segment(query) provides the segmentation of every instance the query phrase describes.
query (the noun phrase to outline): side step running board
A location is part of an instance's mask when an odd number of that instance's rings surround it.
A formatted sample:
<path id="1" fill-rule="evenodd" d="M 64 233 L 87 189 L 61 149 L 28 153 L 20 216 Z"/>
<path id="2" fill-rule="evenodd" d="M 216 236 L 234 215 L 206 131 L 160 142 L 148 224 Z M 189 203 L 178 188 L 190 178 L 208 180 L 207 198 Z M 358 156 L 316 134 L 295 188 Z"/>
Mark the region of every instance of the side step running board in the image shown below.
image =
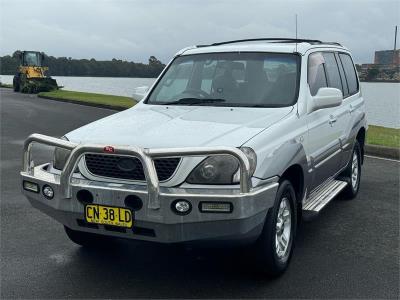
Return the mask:
<path id="1" fill-rule="evenodd" d="M 346 187 L 348 183 L 344 181 L 336 180 L 331 180 L 313 192 L 311 194 L 307 200 L 303 204 L 303 211 L 317 213 L 321 210 L 340 192 Z"/>

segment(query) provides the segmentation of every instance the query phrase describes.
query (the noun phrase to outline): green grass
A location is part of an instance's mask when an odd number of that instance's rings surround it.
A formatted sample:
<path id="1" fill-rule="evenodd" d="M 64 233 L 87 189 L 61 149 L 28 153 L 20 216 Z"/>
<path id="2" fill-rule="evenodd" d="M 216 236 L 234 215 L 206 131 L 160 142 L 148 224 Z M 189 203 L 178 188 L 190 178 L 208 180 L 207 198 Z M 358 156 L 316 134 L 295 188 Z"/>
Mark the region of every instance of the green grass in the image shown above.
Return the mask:
<path id="1" fill-rule="evenodd" d="M 368 144 L 379 145 L 390 147 L 400 148 L 400 129 L 387 128 L 385 127 L 369 125 L 367 135 L 367 139 L 366 143 Z"/>
<path id="2" fill-rule="evenodd" d="M 121 96 L 108 95 L 102 94 L 91 93 L 70 91 L 64 90 L 56 90 L 54 91 L 46 92 L 42 92 L 38 94 L 39 97 L 50 98 L 57 100 L 63 100 L 74 101 L 82 103 L 93 104 L 98 104 L 102 105 L 113 106 L 121 108 L 128 108 L 133 106 L 137 103 L 133 98 Z"/>

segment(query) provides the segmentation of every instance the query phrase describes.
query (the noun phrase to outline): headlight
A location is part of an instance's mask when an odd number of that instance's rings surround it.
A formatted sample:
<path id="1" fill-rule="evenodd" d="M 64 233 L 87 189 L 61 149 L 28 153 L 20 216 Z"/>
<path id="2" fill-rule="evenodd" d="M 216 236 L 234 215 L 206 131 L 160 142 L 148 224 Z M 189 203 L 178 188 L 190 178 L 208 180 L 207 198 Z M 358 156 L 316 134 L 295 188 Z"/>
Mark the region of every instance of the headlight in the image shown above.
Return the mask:
<path id="1" fill-rule="evenodd" d="M 53 166 L 55 169 L 62 170 L 64 167 L 68 159 L 71 152 L 72 151 L 63 148 L 55 147 L 54 154 L 53 162 Z M 64 136 L 60 138 L 68 141 L 68 139 Z"/>
<path id="2" fill-rule="evenodd" d="M 186 181 L 193 184 L 230 184 L 239 183 L 240 179 L 240 173 L 239 164 L 237 159 L 230 155 L 218 155 L 214 156 L 211 156 L 207 158 L 201 163 L 191 172 Z M 252 176 L 255 170 L 257 162 L 257 158 L 255 153 L 253 149 L 246 147 L 240 148 L 249 160 L 250 164 L 250 176 Z"/>
<path id="3" fill-rule="evenodd" d="M 211 156 L 207 158 L 201 163 L 191 172 L 186 181 L 193 184 L 232 184 L 233 176 L 238 169 L 239 165 L 237 159 L 230 155 L 217 155 L 215 156 Z"/>

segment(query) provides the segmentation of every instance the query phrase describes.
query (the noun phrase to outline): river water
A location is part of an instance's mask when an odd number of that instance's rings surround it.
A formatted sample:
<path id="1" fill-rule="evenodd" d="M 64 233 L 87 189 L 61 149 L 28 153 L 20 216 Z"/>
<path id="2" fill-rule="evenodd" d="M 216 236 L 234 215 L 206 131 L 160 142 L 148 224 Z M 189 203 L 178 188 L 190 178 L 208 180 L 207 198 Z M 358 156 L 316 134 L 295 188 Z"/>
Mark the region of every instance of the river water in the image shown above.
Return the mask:
<path id="1" fill-rule="evenodd" d="M 379 83 L 361 82 L 362 93 L 365 99 L 368 116 L 368 122 L 371 124 L 394 128 L 400 128 L 400 83 Z M 142 86 L 149 86 L 154 82 L 155 78 L 126 78 L 104 77 L 76 77 L 54 76 L 60 86 L 64 86 L 64 89 L 68 90 L 126 96 L 131 96 L 136 88 Z M 0 82 L 11 84 L 13 76 L 9 75 L 0 75 Z"/>

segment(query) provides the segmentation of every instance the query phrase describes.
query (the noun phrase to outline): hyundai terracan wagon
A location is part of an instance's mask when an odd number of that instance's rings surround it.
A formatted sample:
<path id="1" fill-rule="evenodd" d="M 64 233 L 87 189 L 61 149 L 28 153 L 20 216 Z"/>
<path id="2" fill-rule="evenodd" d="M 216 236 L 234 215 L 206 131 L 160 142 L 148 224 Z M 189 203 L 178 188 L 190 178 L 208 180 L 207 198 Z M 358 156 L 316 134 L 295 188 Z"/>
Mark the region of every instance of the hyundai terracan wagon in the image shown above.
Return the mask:
<path id="1" fill-rule="evenodd" d="M 281 274 L 288 266 L 294 246 L 297 227 L 300 219 L 318 214 L 340 191 L 344 197 L 355 198 L 359 189 L 367 125 L 364 102 L 350 52 L 338 43 L 327 43 L 316 40 L 272 39 L 267 38 L 234 41 L 188 47 L 178 52 L 140 102 L 133 107 L 77 129 L 60 138 L 33 134 L 25 141 L 22 180 L 23 192 L 33 206 L 63 224 L 69 239 L 83 246 L 104 245 L 116 237 L 167 243 L 202 242 L 248 242 L 257 255 L 258 265 L 271 275 Z M 33 142 L 54 146 L 54 160 L 45 164 L 34 165 L 31 151 Z"/>

